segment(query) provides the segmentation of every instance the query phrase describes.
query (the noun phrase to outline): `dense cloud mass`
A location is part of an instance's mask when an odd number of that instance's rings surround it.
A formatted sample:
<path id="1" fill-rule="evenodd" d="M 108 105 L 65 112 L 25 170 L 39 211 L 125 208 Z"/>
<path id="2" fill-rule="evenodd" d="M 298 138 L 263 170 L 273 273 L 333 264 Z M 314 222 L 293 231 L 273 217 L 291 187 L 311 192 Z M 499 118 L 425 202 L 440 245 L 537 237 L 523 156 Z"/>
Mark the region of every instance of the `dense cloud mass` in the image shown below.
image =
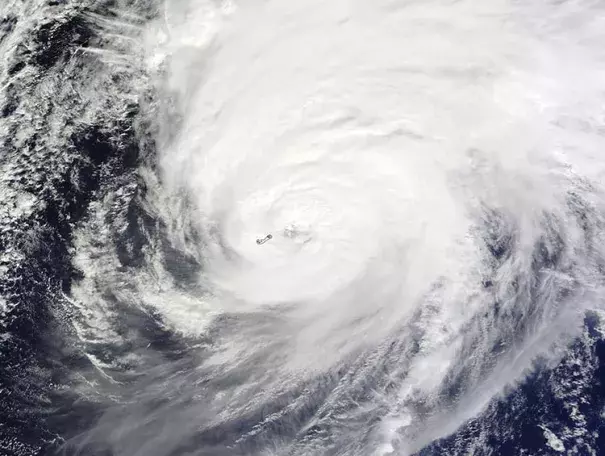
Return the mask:
<path id="1" fill-rule="evenodd" d="M 28 0 L 8 0 L 0 9 L 0 453 L 9 455 L 127 456 L 314 455 L 318 456 L 600 454 L 605 446 L 600 434 L 605 397 L 604 291 L 605 265 L 605 6 L 589 0 L 539 1 L 278 0 Z"/>

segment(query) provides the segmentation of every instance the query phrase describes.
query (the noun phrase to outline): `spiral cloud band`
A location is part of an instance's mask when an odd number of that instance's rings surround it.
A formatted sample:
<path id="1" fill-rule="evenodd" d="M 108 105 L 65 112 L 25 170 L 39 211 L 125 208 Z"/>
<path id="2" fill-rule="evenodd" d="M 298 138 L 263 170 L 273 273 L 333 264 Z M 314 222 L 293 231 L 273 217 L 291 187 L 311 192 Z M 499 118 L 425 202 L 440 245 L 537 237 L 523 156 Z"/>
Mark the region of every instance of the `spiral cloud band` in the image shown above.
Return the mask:
<path id="1" fill-rule="evenodd" d="M 364 455 L 411 454 L 453 431 L 531 369 L 535 358 L 556 359 L 565 343 L 580 330 L 584 311 L 602 308 L 603 218 L 603 114 L 605 63 L 602 6 L 588 2 L 436 1 L 355 0 L 255 1 L 190 1 L 166 5 L 160 19 L 149 25 L 144 34 L 146 68 L 158 94 L 159 179 L 149 178 L 150 204 L 167 225 L 172 245 L 192 256 L 201 268 L 188 288 L 162 284 L 162 298 L 144 298 L 173 331 L 193 340 L 209 340 L 187 375 L 178 363 L 156 368 L 133 406 L 110 411 L 90 435 L 109 441 L 117 455 L 212 454 Z M 157 409 L 154 402 L 175 389 L 188 398 Z M 134 281 L 144 296 L 148 286 L 149 269 Z M 116 422 L 138 422 L 125 433 L 112 432 Z"/>

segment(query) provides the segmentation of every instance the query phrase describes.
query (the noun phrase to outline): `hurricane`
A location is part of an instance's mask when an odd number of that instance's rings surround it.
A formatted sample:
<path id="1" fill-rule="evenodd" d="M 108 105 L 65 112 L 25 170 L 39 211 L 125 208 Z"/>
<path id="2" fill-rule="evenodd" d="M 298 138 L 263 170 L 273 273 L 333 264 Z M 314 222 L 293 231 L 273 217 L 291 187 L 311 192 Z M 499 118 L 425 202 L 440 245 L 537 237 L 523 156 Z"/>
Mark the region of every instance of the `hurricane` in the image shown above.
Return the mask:
<path id="1" fill-rule="evenodd" d="M 328 456 L 598 454 L 602 451 L 605 257 L 605 8 L 599 1 L 353 0 L 214 0 L 47 2 L 29 1 L 29 15 L 18 2 L 8 2 L 0 45 L 7 57 L 0 86 L 6 103 L 0 128 L 6 153 L 2 156 L 2 261 L 0 265 L 3 317 L 3 390 L 11 398 L 1 415 L 2 447 L 8 454 L 114 456 L 324 455 Z M 30 35 L 41 45 L 22 44 Z M 22 369 L 28 387 L 19 387 Z"/>

